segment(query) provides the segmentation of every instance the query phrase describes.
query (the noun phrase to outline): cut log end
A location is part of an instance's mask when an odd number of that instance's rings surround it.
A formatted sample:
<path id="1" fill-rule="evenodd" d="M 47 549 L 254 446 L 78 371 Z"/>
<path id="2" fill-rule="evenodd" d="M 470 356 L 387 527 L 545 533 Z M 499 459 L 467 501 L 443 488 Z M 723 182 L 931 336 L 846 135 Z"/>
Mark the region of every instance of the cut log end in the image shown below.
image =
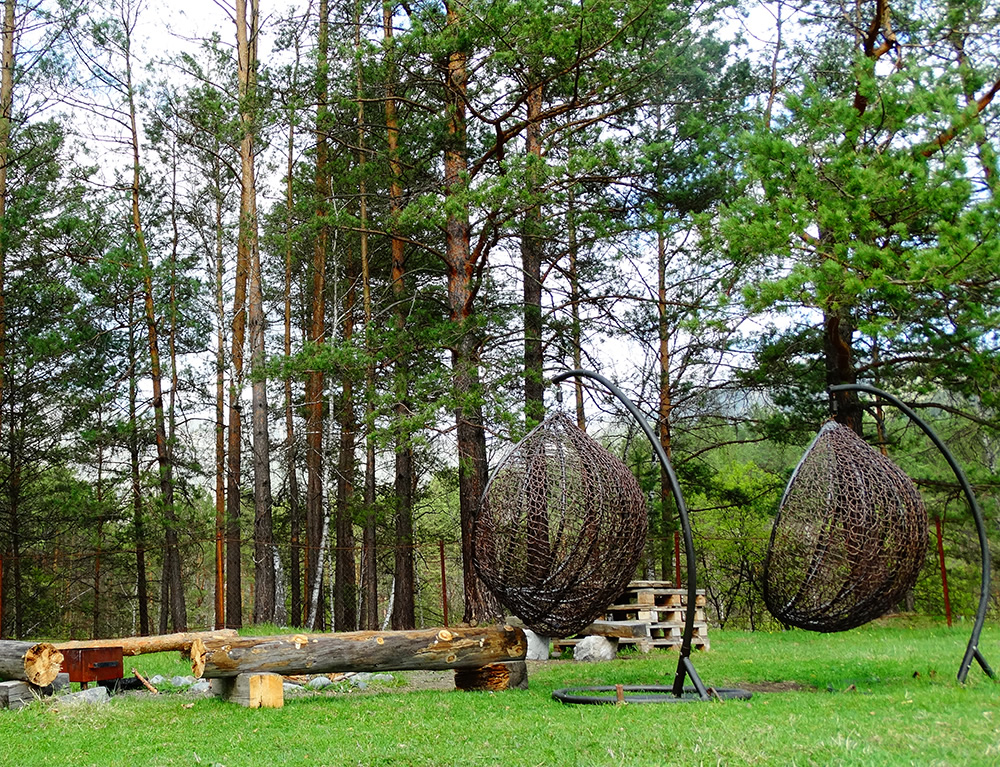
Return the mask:
<path id="1" fill-rule="evenodd" d="M 26 681 L 41 687 L 45 687 L 51 684 L 60 672 L 64 658 L 62 653 L 49 643 L 39 643 L 31 647 L 24 655 L 24 666 Z"/>
<path id="2" fill-rule="evenodd" d="M 198 679 L 202 678 L 205 667 L 207 652 L 204 641 L 200 638 L 196 638 L 192 643 L 190 647 L 189 654 L 192 666 L 192 674 Z"/>
<path id="3" fill-rule="evenodd" d="M 457 689 L 465 691 L 499 691 L 511 689 L 528 689 L 527 667 L 525 661 L 511 661 L 492 664 L 479 668 L 455 669 L 455 685 Z"/>

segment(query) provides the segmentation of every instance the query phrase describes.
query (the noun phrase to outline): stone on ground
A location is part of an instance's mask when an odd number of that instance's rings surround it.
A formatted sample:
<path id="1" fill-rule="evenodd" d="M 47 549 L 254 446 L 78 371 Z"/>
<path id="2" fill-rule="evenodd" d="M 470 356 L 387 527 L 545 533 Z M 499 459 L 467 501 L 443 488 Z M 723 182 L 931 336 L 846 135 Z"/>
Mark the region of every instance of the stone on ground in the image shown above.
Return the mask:
<path id="1" fill-rule="evenodd" d="M 618 640 L 614 638 L 609 638 L 597 636 L 587 636 L 580 640 L 574 647 L 574 660 L 584 662 L 606 661 L 615 659 L 617 652 Z"/>

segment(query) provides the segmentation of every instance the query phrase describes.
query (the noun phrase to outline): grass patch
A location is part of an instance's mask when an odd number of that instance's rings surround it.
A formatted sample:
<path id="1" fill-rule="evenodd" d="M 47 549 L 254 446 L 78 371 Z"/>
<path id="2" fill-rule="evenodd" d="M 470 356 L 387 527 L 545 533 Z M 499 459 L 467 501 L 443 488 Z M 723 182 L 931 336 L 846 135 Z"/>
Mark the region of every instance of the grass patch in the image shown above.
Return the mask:
<path id="1" fill-rule="evenodd" d="M 157 696 L 120 696 L 105 706 L 77 708 L 52 704 L 0 712 L 0 765 L 116 766 L 165 765 L 441 765 L 990 765 L 1000 763 L 1000 687 L 974 666 L 964 687 L 954 680 L 969 633 L 935 625 L 897 626 L 890 623 L 839 634 L 713 632 L 711 651 L 694 655 L 697 669 L 708 686 L 768 689 L 746 702 L 611 706 L 567 706 L 550 699 L 554 688 L 606 684 L 670 684 L 676 664 L 675 653 L 659 652 L 598 664 L 556 663 L 533 667 L 529 690 L 496 694 L 409 690 L 389 686 L 374 694 L 347 693 L 289 696 L 283 709 L 252 711 L 207 698 L 178 693 Z M 172 676 L 189 672 L 176 653 L 132 658 L 142 674 Z M 980 646 L 987 659 L 1000 668 L 1000 630 L 987 629 Z"/>

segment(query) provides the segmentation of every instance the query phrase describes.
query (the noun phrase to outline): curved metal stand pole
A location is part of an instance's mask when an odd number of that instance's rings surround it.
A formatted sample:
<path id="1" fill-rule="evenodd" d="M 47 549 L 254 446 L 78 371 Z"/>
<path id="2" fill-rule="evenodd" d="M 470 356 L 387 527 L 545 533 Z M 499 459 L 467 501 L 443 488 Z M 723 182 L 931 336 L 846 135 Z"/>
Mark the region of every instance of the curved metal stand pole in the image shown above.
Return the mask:
<path id="1" fill-rule="evenodd" d="M 867 384 L 843 384 L 829 387 L 829 392 L 850 391 L 862 391 L 885 399 L 898 408 L 919 427 L 923 430 L 943 455 L 956 476 L 971 508 L 979 536 L 982 566 L 980 600 L 972 633 L 957 676 L 959 683 L 965 682 L 973 657 L 977 660 L 985 673 L 991 678 L 996 679 L 996 675 L 978 649 L 978 645 L 988 606 L 990 591 L 990 576 L 991 562 L 989 546 L 982 514 L 970 484 L 959 464 L 944 444 L 928 425 L 910 408 L 893 395 Z"/>
<path id="2" fill-rule="evenodd" d="M 693 539 L 686 507 L 676 475 L 662 446 L 645 418 L 632 401 L 614 384 L 602 375 L 587 370 L 575 369 L 558 374 L 551 381 L 555 385 L 571 377 L 585 377 L 597 381 L 620 400 L 645 433 L 669 481 L 683 530 L 687 569 L 687 605 L 684 630 L 679 660 L 672 691 L 677 698 L 683 694 L 685 676 L 689 676 L 699 696 L 705 700 L 709 700 L 709 695 L 690 658 L 696 605 L 696 564 Z"/>

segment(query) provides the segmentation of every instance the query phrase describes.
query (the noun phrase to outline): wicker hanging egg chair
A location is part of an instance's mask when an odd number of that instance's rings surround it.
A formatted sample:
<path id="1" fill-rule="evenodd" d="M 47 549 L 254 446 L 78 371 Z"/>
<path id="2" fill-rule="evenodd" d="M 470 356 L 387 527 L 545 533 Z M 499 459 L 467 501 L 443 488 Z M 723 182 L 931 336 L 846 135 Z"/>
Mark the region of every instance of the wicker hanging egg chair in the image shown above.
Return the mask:
<path id="1" fill-rule="evenodd" d="M 563 412 L 555 411 L 511 449 L 490 477 L 474 532 L 474 563 L 479 576 L 503 603 L 531 629 L 545 636 L 567 636 L 578 632 L 603 615 L 607 606 L 617 598 L 632 579 L 644 546 L 648 522 L 644 494 L 628 467 L 585 433 Z"/>
<path id="2" fill-rule="evenodd" d="M 783 623 L 825 633 L 851 629 L 879 617 L 899 603 L 913 586 L 923 564 L 927 541 L 927 516 L 921 496 L 912 481 L 898 466 L 868 445 L 849 428 L 831 421 L 824 425 L 800 461 L 784 493 L 772 531 L 764 566 L 764 599 L 769 611 Z"/>

